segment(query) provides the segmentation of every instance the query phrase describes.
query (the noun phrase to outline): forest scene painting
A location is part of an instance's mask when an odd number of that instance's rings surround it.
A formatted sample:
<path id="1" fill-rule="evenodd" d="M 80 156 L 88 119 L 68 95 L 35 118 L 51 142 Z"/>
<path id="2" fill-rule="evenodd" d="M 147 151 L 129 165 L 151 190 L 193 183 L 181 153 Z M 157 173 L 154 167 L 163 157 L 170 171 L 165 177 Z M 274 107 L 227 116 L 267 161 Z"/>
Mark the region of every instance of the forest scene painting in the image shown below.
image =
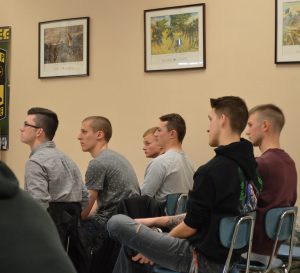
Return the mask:
<path id="1" fill-rule="evenodd" d="M 198 11 L 193 13 L 187 13 L 171 15 L 151 17 L 151 55 L 170 54 L 174 53 L 197 52 L 199 49 L 199 26 Z"/>
<path id="2" fill-rule="evenodd" d="M 287 2 L 283 3 L 283 35 L 283 46 L 298 45 L 300 45 L 300 1 L 295 1 L 297 2 Z"/>

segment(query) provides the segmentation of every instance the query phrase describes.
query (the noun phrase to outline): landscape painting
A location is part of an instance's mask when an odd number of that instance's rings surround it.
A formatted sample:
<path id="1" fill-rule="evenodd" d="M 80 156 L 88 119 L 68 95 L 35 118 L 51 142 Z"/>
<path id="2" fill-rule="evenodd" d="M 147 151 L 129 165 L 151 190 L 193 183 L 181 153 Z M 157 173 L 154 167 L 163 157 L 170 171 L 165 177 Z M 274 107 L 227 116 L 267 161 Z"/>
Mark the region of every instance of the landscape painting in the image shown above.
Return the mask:
<path id="1" fill-rule="evenodd" d="M 283 45 L 300 45 L 300 1 L 296 1 L 298 2 L 287 2 L 283 3 L 283 12 L 282 16 L 283 20 Z"/>
<path id="2" fill-rule="evenodd" d="M 198 51 L 199 45 L 199 30 L 198 13 L 187 13 L 183 14 L 178 14 L 165 16 L 151 17 L 151 52 L 153 55 L 158 54 L 165 54 L 183 52 L 189 52 Z"/>
<path id="3" fill-rule="evenodd" d="M 275 28 L 275 64 L 296 63 L 300 63 L 300 0 L 276 0 L 275 5 L 276 5 Z"/>
<path id="4" fill-rule="evenodd" d="M 199 4 L 147 10 L 144 11 L 144 28 L 145 50 L 145 72 L 173 70 L 196 69 L 203 69 L 206 67 L 205 52 L 205 3 Z"/>

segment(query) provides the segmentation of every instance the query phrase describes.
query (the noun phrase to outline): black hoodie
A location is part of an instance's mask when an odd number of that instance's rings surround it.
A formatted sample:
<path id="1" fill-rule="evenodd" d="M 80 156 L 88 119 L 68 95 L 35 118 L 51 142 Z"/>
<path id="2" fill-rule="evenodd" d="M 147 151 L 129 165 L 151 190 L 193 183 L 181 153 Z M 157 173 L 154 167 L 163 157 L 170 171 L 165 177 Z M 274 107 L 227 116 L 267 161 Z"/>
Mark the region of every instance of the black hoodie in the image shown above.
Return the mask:
<path id="1" fill-rule="evenodd" d="M 0 161 L 0 211 L 1 219 L 0 232 L 1 236 L 0 245 L 0 273 L 75 273 L 75 270 L 64 250 L 55 227 L 47 212 L 34 201 L 29 195 L 19 188 L 18 182 L 14 174 L 5 164 Z"/>
<path id="2" fill-rule="evenodd" d="M 256 179 L 256 166 L 257 166 L 253 152 L 253 145 L 248 141 L 241 138 L 241 141 L 232 143 L 228 145 L 219 147 L 215 149 L 216 156 L 196 171 L 194 175 L 194 183 L 192 191 L 190 191 L 187 203 L 187 213 L 184 221 L 189 227 L 197 229 L 197 234 L 189 239 L 192 245 L 203 255 L 215 262 L 220 263 L 224 263 L 227 257 L 228 250 L 223 247 L 219 240 L 219 222 L 222 217 L 239 215 L 240 195 L 240 179 L 238 167 L 242 168 L 247 178 Z"/>

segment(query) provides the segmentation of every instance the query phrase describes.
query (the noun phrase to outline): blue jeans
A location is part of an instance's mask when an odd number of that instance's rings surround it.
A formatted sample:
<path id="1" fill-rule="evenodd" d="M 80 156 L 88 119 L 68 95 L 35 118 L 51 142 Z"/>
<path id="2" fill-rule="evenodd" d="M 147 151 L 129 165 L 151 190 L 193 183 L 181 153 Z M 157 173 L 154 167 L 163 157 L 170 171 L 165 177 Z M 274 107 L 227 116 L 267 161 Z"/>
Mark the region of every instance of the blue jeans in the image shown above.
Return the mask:
<path id="1" fill-rule="evenodd" d="M 138 251 L 158 265 L 178 272 L 189 272 L 192 261 L 192 254 L 193 248 L 188 240 L 172 237 L 167 234 L 157 232 L 146 226 L 139 224 L 127 216 L 123 215 L 115 215 L 108 221 L 107 226 L 108 231 L 111 237 L 117 239 L 123 246 L 121 250 L 117 261 L 115 265 L 113 273 L 131 273 L 152 272 L 152 267 L 148 265 L 142 265 L 137 262 L 133 262 L 131 259 Z M 222 272 L 222 266 L 209 261 L 202 255 L 198 255 L 199 265 L 198 272 Z"/>

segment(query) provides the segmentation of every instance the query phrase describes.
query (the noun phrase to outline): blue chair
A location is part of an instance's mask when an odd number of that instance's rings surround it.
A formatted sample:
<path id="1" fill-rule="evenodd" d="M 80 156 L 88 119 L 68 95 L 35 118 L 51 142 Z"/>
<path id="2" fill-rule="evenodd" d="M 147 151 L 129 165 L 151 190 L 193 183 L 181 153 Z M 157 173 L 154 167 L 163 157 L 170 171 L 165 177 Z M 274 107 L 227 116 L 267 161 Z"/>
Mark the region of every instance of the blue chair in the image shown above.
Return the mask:
<path id="1" fill-rule="evenodd" d="M 252 242 L 254 227 L 256 216 L 256 212 L 252 212 L 243 216 L 231 217 L 226 217 L 222 219 L 221 218 L 219 230 L 220 241 L 223 246 L 229 249 L 227 257 L 225 264 L 223 268 L 223 273 L 227 273 L 231 268 L 231 261 L 232 255 L 234 250 L 242 249 L 248 246 L 247 253 L 247 261 L 245 271 L 247 273 L 249 272 L 250 259 L 250 255 L 252 247 Z"/>
<path id="2" fill-rule="evenodd" d="M 287 264 L 284 264 L 278 268 L 285 270 L 283 271 L 288 272 L 291 266 L 292 261 L 293 239 L 294 232 L 297 213 L 297 207 L 286 207 L 282 208 L 275 208 L 271 209 L 266 213 L 265 220 L 265 230 L 267 235 L 270 239 L 274 241 L 272 252 L 267 265 L 254 265 L 250 264 L 249 270 L 252 271 L 267 272 L 272 269 L 272 261 L 276 254 L 277 246 L 279 241 L 289 241 L 286 251 L 287 260 Z M 238 265 L 238 269 L 244 269 L 246 265 Z"/>
<path id="3" fill-rule="evenodd" d="M 180 214 L 186 212 L 187 193 L 176 193 L 174 194 L 169 194 L 167 197 L 166 205 L 165 209 L 166 215 L 170 215 L 168 216 Z"/>
<path id="4" fill-rule="evenodd" d="M 282 244 L 279 248 L 277 253 L 277 257 L 283 260 L 284 261 L 288 261 L 289 257 L 290 246 L 287 244 Z M 296 246 L 293 246 L 292 251 L 292 261 L 300 261 L 300 247 Z"/>

